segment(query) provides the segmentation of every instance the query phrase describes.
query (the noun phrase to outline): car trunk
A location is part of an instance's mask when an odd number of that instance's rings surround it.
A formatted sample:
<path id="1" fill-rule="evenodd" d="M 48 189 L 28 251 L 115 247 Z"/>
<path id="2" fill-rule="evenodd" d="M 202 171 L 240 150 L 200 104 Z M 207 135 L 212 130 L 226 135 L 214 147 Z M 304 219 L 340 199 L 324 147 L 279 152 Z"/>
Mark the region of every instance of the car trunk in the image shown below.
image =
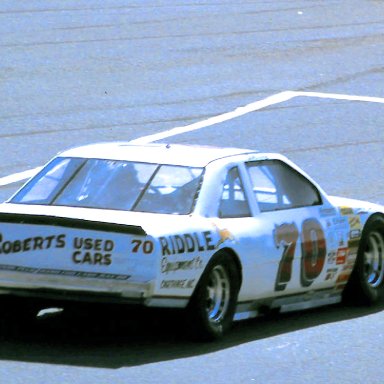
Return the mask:
<path id="1" fill-rule="evenodd" d="M 129 225 L 94 220 L 94 213 L 88 218 L 83 214 L 81 218 L 36 214 L 38 213 L 4 212 L 0 214 L 0 291 L 11 289 L 33 289 L 42 290 L 46 289 L 117 294 L 129 297 L 144 296 L 148 294 L 140 287 L 154 280 L 156 269 L 155 244 L 141 226 Z"/>

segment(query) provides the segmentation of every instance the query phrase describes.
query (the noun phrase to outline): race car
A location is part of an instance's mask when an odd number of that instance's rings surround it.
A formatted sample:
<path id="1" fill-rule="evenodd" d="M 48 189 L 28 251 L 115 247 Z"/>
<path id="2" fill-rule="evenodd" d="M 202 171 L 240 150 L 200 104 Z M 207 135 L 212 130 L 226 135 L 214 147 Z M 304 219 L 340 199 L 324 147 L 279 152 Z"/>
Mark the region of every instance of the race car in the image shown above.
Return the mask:
<path id="1" fill-rule="evenodd" d="M 255 317 L 271 311 L 289 311 L 336 303 L 348 298 L 367 304 L 376 302 L 382 296 L 384 269 L 384 207 L 350 199 L 329 196 L 302 170 L 282 155 L 244 149 L 168 144 L 135 145 L 128 142 L 115 142 L 88 145 L 68 150 L 55 157 L 0 207 L 0 293 L 6 302 L 50 304 L 81 301 L 130 304 L 152 307 L 185 308 L 190 332 L 204 339 L 217 339 L 228 331 L 233 321 Z"/>

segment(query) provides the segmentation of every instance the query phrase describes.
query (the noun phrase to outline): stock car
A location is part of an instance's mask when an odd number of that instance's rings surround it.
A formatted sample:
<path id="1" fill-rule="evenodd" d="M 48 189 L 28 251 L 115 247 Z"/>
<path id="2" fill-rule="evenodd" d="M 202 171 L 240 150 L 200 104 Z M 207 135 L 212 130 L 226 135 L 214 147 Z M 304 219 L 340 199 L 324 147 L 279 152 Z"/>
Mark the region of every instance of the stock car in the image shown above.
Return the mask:
<path id="1" fill-rule="evenodd" d="M 217 339 L 227 332 L 233 321 L 255 317 L 271 311 L 290 311 L 336 303 L 348 298 L 366 304 L 375 303 L 382 296 L 384 269 L 384 208 L 378 205 L 345 198 L 328 196 L 306 173 L 282 155 L 245 149 L 165 144 L 133 145 L 129 141 L 88 145 L 68 150 L 56 156 L 10 198 L 0 205 L 0 293 L 7 304 L 16 301 L 27 308 L 27 303 L 48 304 L 84 301 L 185 309 L 190 331 L 205 339 Z"/>

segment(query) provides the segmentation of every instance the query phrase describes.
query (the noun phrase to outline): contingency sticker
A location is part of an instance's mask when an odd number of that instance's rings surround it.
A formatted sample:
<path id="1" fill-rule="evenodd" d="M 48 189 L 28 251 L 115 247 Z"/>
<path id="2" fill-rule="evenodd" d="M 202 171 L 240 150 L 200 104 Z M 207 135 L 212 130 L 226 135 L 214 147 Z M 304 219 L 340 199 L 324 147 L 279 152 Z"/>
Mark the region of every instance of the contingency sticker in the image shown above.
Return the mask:
<path id="1" fill-rule="evenodd" d="M 45 225 L 10 223 L 0 223 L 0 269 L 10 271 L 67 276 L 72 276 L 88 278 L 112 278 L 116 275 L 126 279 L 131 276 L 137 263 L 134 256 L 130 251 L 130 234 L 106 231 Z M 140 273 L 146 273 L 144 264 Z"/>

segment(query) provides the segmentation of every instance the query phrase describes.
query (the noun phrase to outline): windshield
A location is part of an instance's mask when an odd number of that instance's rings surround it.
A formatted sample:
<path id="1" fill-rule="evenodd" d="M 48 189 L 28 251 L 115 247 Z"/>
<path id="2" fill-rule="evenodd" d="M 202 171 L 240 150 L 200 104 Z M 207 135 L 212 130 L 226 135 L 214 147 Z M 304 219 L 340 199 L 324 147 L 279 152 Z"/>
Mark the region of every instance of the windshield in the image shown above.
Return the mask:
<path id="1" fill-rule="evenodd" d="M 188 214 L 192 210 L 200 185 L 203 169 L 190 167 L 98 159 L 64 158 L 56 158 L 28 183 L 11 199 L 11 203 L 86 207 L 174 214 Z"/>

